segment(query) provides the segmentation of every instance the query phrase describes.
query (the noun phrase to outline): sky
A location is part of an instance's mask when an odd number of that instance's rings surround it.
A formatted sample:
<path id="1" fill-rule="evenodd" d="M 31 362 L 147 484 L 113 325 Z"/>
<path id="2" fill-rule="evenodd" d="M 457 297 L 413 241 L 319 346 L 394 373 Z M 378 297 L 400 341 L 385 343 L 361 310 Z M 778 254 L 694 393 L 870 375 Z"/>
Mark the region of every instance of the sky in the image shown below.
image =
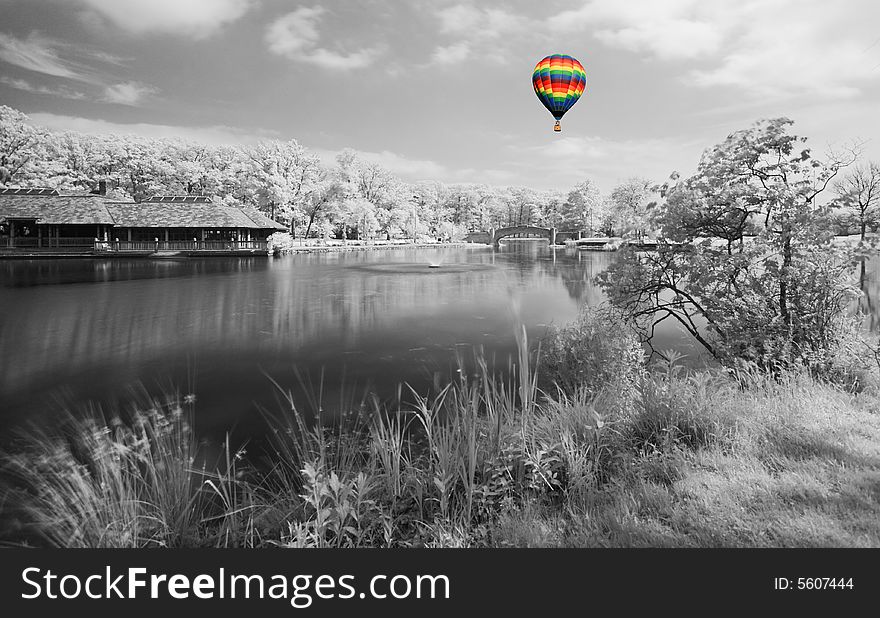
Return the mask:
<path id="1" fill-rule="evenodd" d="M 865 159 L 880 160 L 880 4 L 873 0 L 509 0 L 503 1 L 429 0 L 0 0 L 0 102 L 27 113 L 35 123 L 55 130 L 179 137 L 215 144 L 249 144 L 261 139 L 295 139 L 330 163 L 340 150 L 351 147 L 410 181 L 470 182 L 564 190 L 588 178 L 607 191 L 624 179 L 638 175 L 660 183 L 672 172 L 693 173 L 703 150 L 763 118 L 786 116 L 795 121 L 793 133 L 808 137 L 816 154 L 858 143 Z M 552 117 L 534 94 L 530 76 L 538 60 L 552 53 L 568 53 L 585 65 L 587 92 L 562 121 L 563 132 L 554 134 Z"/>

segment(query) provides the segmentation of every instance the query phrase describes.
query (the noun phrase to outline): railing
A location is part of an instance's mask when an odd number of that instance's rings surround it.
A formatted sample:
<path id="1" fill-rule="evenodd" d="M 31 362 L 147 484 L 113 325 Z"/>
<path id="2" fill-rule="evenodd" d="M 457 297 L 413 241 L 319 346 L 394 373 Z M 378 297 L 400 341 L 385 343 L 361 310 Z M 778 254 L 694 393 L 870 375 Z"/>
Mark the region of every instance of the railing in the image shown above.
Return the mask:
<path id="1" fill-rule="evenodd" d="M 0 247 L 16 249 L 25 249 L 33 251 L 49 251 L 53 250 L 78 251 L 90 251 L 95 249 L 95 239 L 87 237 L 83 238 L 77 237 L 46 237 L 42 238 L 34 237 L 16 237 L 14 238 L 7 238 L 0 240 Z"/>
<path id="2" fill-rule="evenodd" d="M 56 251 L 60 250 L 76 252 L 96 251 L 101 252 L 145 252 L 168 251 L 229 251 L 248 250 L 265 252 L 269 250 L 267 240 L 237 240 L 177 241 L 104 241 L 91 238 L 49 238 L 17 237 L 0 239 L 0 248 L 17 249 L 25 249 L 31 251 Z"/>
<path id="3" fill-rule="evenodd" d="M 99 243 L 98 250 L 119 251 L 226 251 L 249 250 L 268 251 L 267 240 L 235 241 L 229 240 L 185 241 L 113 241 Z"/>

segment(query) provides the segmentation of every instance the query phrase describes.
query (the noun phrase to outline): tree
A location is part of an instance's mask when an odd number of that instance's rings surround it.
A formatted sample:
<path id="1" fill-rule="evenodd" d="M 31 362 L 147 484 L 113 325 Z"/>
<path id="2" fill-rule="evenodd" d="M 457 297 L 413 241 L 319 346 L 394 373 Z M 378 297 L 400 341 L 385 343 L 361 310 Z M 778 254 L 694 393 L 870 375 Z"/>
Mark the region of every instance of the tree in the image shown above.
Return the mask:
<path id="1" fill-rule="evenodd" d="M 651 182 L 643 178 L 633 177 L 614 187 L 609 197 L 609 202 L 608 206 L 612 209 L 619 228 L 623 234 L 633 234 L 640 243 L 650 223 L 649 211 L 656 204 L 652 200 L 653 191 Z"/>
<path id="2" fill-rule="evenodd" d="M 571 189 L 568 194 L 563 209 L 563 216 L 566 224 L 580 230 L 589 230 L 589 235 L 593 234 L 594 226 L 599 225 L 601 211 L 603 204 L 603 198 L 598 188 L 592 180 L 586 179 Z"/>
<path id="3" fill-rule="evenodd" d="M 319 178 L 315 184 L 313 189 L 308 195 L 304 205 L 304 212 L 308 220 L 303 238 L 308 238 L 315 223 L 316 219 L 327 215 L 332 203 L 336 200 L 340 192 L 340 186 L 336 179 L 326 170 L 322 169 Z"/>
<path id="4" fill-rule="evenodd" d="M 293 139 L 285 142 L 274 140 L 261 142 L 245 151 L 245 168 L 249 176 L 258 205 L 269 212 L 271 218 L 281 217 L 289 221 L 291 233 L 295 231 L 296 220 L 305 220 L 310 192 L 316 190 L 321 174 L 320 159 Z"/>
<path id="5" fill-rule="evenodd" d="M 567 228 L 566 208 L 566 197 L 563 192 L 555 190 L 551 190 L 540 193 L 539 199 L 542 205 L 542 213 L 541 224 L 548 227 L 554 227 L 558 229 L 563 229 Z"/>
<path id="6" fill-rule="evenodd" d="M 40 185 L 48 175 L 47 165 L 51 162 L 46 149 L 48 133 L 31 125 L 30 120 L 26 115 L 8 106 L 0 105 L 0 186 L 15 184 L 22 185 L 35 184 Z"/>
<path id="7" fill-rule="evenodd" d="M 113 149 L 111 155 L 117 162 L 118 168 L 116 172 L 118 186 L 136 201 L 141 201 L 154 195 L 167 193 L 170 189 L 168 181 L 172 175 L 171 168 L 172 164 L 164 154 L 165 144 L 162 140 L 153 140 L 132 136 L 114 136 L 113 141 Z"/>
<path id="8" fill-rule="evenodd" d="M 880 225 L 880 165 L 874 162 L 868 164 L 855 166 L 849 174 L 842 178 L 835 188 L 838 195 L 838 205 L 848 213 L 847 227 L 854 224 L 859 231 L 862 243 L 866 240 L 866 233 L 869 229 L 875 231 Z"/>
<path id="9" fill-rule="evenodd" d="M 786 133 L 791 120 L 779 118 L 756 123 L 752 128 L 733 133 L 725 141 L 704 153 L 696 174 L 670 188 L 655 220 L 660 227 L 658 252 L 646 254 L 628 250 L 598 279 L 611 300 L 650 342 L 657 324 L 672 317 L 717 359 L 728 363 L 740 358 L 774 368 L 800 363 L 827 370 L 840 339 L 843 312 L 857 291 L 853 283 L 854 249 L 834 242 L 828 224 L 831 209 L 817 200 L 840 170 L 854 160 L 854 153 L 832 154 L 826 163 L 816 160 L 800 138 Z"/>

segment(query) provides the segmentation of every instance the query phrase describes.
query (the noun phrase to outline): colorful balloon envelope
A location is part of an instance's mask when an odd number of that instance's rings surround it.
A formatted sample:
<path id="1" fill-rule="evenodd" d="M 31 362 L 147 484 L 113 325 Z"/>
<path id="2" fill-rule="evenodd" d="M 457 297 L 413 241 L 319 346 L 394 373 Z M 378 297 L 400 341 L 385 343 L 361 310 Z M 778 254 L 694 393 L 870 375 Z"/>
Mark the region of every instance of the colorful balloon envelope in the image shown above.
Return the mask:
<path id="1" fill-rule="evenodd" d="M 533 85 L 536 94 L 543 104 L 551 113 L 556 120 L 554 131 L 561 131 L 560 121 L 563 116 L 580 98 L 586 88 L 586 74 L 582 64 L 569 55 L 555 54 L 546 57 L 537 63 L 533 73 Z"/>

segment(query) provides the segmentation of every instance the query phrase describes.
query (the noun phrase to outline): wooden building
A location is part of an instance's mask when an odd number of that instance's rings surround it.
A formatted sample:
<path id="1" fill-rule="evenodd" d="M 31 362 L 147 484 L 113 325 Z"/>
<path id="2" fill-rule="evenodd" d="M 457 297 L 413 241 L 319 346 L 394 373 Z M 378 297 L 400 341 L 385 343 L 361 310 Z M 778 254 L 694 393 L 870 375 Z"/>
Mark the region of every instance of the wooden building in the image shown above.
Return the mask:
<path id="1" fill-rule="evenodd" d="M 111 201 L 99 194 L 61 194 L 51 189 L 0 189 L 0 249 L 105 251 L 216 250 L 265 250 L 267 237 L 274 232 L 287 230 L 286 226 L 272 220 L 253 207 L 217 203 L 207 196 L 156 196 L 142 202 L 127 202 Z"/>

